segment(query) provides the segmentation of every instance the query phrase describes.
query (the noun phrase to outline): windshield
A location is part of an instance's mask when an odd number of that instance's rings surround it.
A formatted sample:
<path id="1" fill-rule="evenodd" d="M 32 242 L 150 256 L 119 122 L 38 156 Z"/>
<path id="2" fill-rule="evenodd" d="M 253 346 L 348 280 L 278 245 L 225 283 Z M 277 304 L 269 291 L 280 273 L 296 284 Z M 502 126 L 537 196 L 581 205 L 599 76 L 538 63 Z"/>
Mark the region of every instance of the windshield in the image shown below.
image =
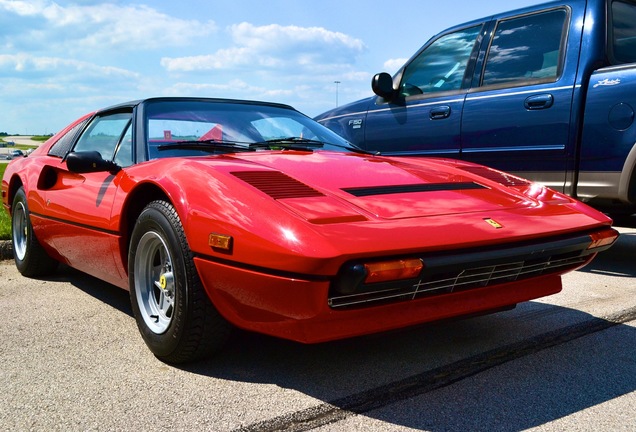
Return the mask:
<path id="1" fill-rule="evenodd" d="M 213 153 L 224 153 L 240 151 L 255 151 L 267 149 L 293 149 L 312 150 L 317 148 L 340 151 L 352 151 L 356 150 L 345 140 L 313 120 L 294 110 L 280 106 L 252 103 L 194 100 L 173 101 L 160 99 L 147 102 L 145 109 L 146 127 L 146 139 L 149 159 L 177 156 L 206 155 Z"/>

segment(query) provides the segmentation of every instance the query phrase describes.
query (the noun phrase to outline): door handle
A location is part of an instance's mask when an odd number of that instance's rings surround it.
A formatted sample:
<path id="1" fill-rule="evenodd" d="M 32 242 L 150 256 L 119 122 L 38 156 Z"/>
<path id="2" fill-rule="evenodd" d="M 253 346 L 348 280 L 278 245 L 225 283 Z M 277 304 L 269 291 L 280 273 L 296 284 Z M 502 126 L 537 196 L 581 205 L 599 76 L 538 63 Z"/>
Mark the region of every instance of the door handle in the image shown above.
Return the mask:
<path id="1" fill-rule="evenodd" d="M 550 94 L 541 94 L 537 95 L 531 96 L 525 99 L 524 105 L 527 110 L 537 110 L 550 108 L 554 102 L 554 97 Z"/>
<path id="2" fill-rule="evenodd" d="M 451 109 L 450 106 L 441 106 L 433 108 L 432 108 L 430 112 L 430 119 L 435 120 L 443 119 L 449 117 L 451 113 Z"/>

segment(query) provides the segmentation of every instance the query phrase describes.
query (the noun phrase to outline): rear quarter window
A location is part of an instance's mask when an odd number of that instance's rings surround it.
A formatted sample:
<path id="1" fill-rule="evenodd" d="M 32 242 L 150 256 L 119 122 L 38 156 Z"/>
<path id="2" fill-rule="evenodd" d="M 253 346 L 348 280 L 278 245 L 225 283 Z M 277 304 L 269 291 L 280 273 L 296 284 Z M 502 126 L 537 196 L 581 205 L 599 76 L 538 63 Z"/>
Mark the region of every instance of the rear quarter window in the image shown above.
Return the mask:
<path id="1" fill-rule="evenodd" d="M 563 8 L 547 11 L 500 21 L 496 27 L 486 60 L 482 81 L 482 86 L 504 85 L 519 85 L 536 82 L 547 82 L 556 81 L 561 71 L 561 61 L 564 48 L 569 12 Z"/>
<path id="2" fill-rule="evenodd" d="M 49 150 L 48 155 L 62 158 L 65 157 L 72 147 L 75 139 L 78 135 L 84 128 L 90 118 L 89 118 L 79 123 L 67 131 Z"/>
<path id="3" fill-rule="evenodd" d="M 613 63 L 619 64 L 628 63 L 636 63 L 636 3 L 621 1 L 613 1 L 611 4 L 611 16 L 610 37 L 611 43 L 610 52 L 612 53 Z"/>

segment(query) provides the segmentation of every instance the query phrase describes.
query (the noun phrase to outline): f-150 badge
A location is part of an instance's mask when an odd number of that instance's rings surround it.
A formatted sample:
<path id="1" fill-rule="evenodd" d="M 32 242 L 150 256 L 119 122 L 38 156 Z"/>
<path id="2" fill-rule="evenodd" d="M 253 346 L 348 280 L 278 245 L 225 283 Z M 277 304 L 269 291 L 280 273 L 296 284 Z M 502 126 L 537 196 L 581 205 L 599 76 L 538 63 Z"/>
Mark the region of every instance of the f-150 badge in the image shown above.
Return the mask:
<path id="1" fill-rule="evenodd" d="M 362 127 L 363 120 L 361 119 L 352 119 L 354 120 L 349 120 L 348 125 L 352 127 L 352 129 L 358 129 Z"/>

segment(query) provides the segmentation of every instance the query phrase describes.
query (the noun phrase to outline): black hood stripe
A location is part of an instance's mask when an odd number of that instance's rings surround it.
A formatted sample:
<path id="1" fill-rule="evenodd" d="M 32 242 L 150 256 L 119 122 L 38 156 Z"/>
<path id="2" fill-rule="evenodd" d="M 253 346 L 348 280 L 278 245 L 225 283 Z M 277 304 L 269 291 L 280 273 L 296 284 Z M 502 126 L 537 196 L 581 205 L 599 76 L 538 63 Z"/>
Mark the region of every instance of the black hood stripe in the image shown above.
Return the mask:
<path id="1" fill-rule="evenodd" d="M 383 195 L 405 193 L 425 192 L 448 191 L 452 191 L 478 189 L 484 189 L 487 187 L 474 182 L 453 182 L 451 183 L 415 184 L 407 185 L 382 186 L 368 187 L 342 188 L 342 190 L 357 197 L 361 197 L 377 195 Z"/>

